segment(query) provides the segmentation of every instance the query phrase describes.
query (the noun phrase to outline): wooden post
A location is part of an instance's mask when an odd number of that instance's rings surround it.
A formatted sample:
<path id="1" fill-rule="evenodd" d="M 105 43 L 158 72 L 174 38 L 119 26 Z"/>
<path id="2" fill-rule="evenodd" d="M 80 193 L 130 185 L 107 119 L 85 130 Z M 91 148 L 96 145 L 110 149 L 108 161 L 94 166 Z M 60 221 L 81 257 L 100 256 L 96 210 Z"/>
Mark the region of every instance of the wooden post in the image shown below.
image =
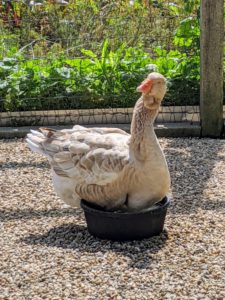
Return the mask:
<path id="1" fill-rule="evenodd" d="M 223 132 L 223 50 L 224 28 L 224 0 L 201 0 L 201 37 L 200 41 L 201 45 L 201 69 L 200 92 L 200 104 L 201 126 L 201 135 L 204 137 L 220 137 Z"/>

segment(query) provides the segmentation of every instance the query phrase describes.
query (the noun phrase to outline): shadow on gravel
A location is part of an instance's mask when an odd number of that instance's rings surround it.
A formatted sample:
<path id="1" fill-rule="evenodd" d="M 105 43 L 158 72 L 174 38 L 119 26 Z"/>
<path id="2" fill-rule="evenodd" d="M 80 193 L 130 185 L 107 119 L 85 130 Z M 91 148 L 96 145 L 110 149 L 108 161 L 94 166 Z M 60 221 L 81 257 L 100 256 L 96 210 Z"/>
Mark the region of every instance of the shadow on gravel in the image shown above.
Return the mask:
<path id="1" fill-rule="evenodd" d="M 50 169 L 50 167 L 48 163 L 46 162 L 35 163 L 29 162 L 24 162 L 9 161 L 11 162 L 1 163 L 0 162 L 0 167 L 2 171 L 4 170 L 11 169 L 15 169 L 29 168 L 27 169 L 31 168 L 48 169 Z"/>
<path id="2" fill-rule="evenodd" d="M 34 219 L 40 219 L 44 217 L 55 217 L 72 216 L 81 213 L 81 211 L 76 210 L 72 208 L 61 208 L 63 209 L 59 209 L 39 210 L 28 209 L 20 210 L 12 210 L 8 211 L 4 210 L 0 210 L 0 220 L 1 222 L 13 220 L 18 220 L 23 219 L 21 220 Z"/>
<path id="3" fill-rule="evenodd" d="M 173 138 L 175 139 L 169 139 L 168 143 L 164 150 L 171 175 L 173 198 L 169 210 L 170 213 L 175 214 L 187 214 L 194 213 L 199 209 L 217 211 L 223 211 L 225 208 L 225 203 L 222 198 L 209 198 L 205 195 L 205 191 L 207 188 L 207 194 L 210 193 L 209 180 L 211 181 L 210 186 L 212 185 L 212 180 L 217 181 L 217 179 L 213 172 L 215 165 L 218 161 L 223 162 L 224 156 L 220 154 L 224 144 L 224 140 L 208 139 L 197 139 L 185 138 L 179 139 Z M 219 196 L 219 192 L 215 188 L 211 193 L 215 193 Z"/>
<path id="4" fill-rule="evenodd" d="M 56 247 L 66 249 L 79 250 L 80 253 L 84 255 L 89 255 L 86 253 L 93 253 L 100 252 L 103 254 L 112 251 L 120 255 L 130 258 L 129 267 L 133 268 L 144 269 L 150 268 L 153 261 L 155 261 L 154 255 L 164 247 L 168 238 L 167 232 L 163 231 L 161 235 L 139 241 L 116 242 L 105 240 L 101 240 L 90 235 L 87 230 L 86 226 L 68 224 L 53 228 L 44 234 L 40 234 L 31 235 L 20 241 L 30 245 L 41 245 L 51 247 Z"/>

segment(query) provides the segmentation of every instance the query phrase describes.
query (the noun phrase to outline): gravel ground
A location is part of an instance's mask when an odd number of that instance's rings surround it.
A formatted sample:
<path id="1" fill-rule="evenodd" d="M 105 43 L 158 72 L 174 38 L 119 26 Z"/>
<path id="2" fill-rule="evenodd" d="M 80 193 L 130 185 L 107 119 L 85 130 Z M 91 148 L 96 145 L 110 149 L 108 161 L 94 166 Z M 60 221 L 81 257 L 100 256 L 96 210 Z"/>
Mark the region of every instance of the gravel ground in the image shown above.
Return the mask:
<path id="1" fill-rule="evenodd" d="M 83 213 L 80 209 L 72 209 L 65 205 L 55 194 L 52 188 L 49 172 L 49 167 L 45 159 L 38 155 L 30 152 L 22 140 L 0 140 L 0 213 L 1 223 L 0 246 L 0 300 L 75 299 L 79 300 L 114 299 L 183 299 L 225 299 L 225 236 L 224 231 L 225 217 L 225 141 L 206 139 L 160 139 L 166 155 L 171 173 L 173 199 L 168 213 L 164 232 L 159 236 L 144 240 L 123 243 L 100 240 L 90 236 L 87 231 Z"/>

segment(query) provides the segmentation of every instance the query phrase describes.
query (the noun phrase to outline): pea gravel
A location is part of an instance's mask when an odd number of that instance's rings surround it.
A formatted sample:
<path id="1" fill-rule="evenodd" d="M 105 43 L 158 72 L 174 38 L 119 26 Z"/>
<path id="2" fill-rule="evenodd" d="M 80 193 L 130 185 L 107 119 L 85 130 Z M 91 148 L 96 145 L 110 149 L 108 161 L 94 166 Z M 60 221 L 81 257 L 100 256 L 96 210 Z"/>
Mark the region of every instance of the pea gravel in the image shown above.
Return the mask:
<path id="1" fill-rule="evenodd" d="M 167 215 L 165 230 L 160 236 L 144 240 L 123 243 L 100 240 L 89 235 L 87 231 L 83 213 L 81 209 L 73 209 L 65 205 L 54 193 L 51 183 L 48 162 L 42 157 L 29 151 L 23 141 L 19 139 L 0 141 L 0 217 L 1 221 L 0 240 L 0 300 L 74 299 L 78 300 L 137 299 L 205 299 L 225 300 L 225 157 L 225 141 L 206 139 L 159 139 L 167 158 L 172 178 L 172 202 Z"/>

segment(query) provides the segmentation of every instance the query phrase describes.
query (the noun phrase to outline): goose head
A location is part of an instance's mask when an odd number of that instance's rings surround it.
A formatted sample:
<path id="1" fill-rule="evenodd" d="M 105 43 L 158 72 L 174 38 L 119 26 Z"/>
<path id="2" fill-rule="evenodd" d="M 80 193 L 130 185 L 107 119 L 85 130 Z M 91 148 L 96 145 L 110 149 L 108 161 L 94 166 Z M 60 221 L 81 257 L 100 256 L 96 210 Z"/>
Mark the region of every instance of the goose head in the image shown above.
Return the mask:
<path id="1" fill-rule="evenodd" d="M 142 93 L 143 102 L 145 107 L 148 109 L 153 110 L 158 109 L 165 95 L 166 91 L 166 78 L 162 75 L 161 74 L 156 72 L 151 72 L 147 77 L 142 83 L 138 86 L 137 91 Z"/>

